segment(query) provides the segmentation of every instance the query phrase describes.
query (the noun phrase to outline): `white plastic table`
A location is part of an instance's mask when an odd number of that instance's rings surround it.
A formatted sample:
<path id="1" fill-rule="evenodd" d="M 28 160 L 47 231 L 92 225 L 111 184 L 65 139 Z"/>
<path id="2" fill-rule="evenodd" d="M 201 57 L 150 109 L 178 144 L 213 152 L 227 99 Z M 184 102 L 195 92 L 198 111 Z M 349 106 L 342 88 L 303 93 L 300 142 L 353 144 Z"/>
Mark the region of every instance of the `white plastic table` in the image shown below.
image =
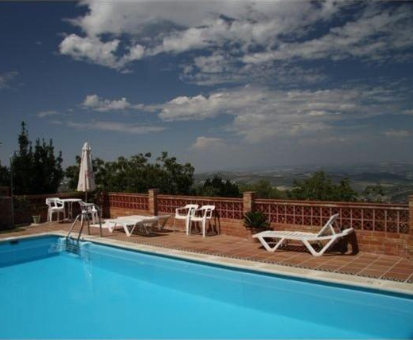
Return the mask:
<path id="1" fill-rule="evenodd" d="M 70 221 L 74 220 L 73 219 L 73 203 L 76 203 L 82 201 L 81 199 L 75 198 L 68 198 L 64 199 L 60 199 L 64 204 L 65 206 L 67 202 L 68 210 L 68 216 L 67 220 Z"/>

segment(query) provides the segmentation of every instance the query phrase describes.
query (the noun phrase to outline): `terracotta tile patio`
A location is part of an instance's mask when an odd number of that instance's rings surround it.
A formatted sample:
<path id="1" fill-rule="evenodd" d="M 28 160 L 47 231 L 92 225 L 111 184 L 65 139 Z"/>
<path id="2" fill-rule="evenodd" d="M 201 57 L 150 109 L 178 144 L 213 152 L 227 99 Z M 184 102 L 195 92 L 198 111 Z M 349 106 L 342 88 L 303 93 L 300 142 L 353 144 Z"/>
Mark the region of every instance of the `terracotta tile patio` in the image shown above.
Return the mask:
<path id="1" fill-rule="evenodd" d="M 356 255 L 348 254 L 328 253 L 321 257 L 314 257 L 308 253 L 304 247 L 298 246 L 290 246 L 286 249 L 271 253 L 264 250 L 259 243 L 254 243 L 245 239 L 226 235 L 211 236 L 204 239 L 199 235 L 186 236 L 183 232 L 174 232 L 168 229 L 153 233 L 150 237 L 137 234 L 127 237 L 122 229 L 116 230 L 112 233 L 104 229 L 103 237 L 123 241 L 160 247 L 234 258 L 316 270 L 360 276 L 409 283 L 413 284 L 413 260 L 394 256 L 382 255 L 361 252 Z M 71 224 L 54 222 L 39 225 L 26 227 L 20 230 L 0 234 L 0 239 L 7 237 L 29 235 L 45 232 L 56 231 L 67 231 Z M 91 235 L 99 235 L 98 228 L 91 227 Z"/>

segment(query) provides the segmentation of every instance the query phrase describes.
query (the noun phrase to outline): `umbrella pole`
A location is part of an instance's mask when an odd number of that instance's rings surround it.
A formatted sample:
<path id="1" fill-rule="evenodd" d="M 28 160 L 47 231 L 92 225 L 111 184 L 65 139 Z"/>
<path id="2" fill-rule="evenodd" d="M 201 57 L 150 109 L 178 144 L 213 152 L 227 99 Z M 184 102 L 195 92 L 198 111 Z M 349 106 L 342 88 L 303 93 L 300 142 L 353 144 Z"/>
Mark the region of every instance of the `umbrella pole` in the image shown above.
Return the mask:
<path id="1" fill-rule="evenodd" d="M 85 201 L 87 204 L 87 188 L 86 183 L 87 175 L 85 171 Z"/>

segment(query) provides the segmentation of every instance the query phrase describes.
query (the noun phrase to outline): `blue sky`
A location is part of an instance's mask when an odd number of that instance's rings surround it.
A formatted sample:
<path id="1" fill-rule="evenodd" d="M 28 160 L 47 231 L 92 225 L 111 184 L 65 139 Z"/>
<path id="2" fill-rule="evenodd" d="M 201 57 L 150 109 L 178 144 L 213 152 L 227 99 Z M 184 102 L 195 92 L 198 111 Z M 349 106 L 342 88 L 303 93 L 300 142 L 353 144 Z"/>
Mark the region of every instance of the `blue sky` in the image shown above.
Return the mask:
<path id="1" fill-rule="evenodd" d="M 91 142 L 94 155 L 109 160 L 142 152 L 158 155 L 164 150 L 184 161 L 193 162 L 197 171 L 260 168 L 299 164 L 353 164 L 371 162 L 412 162 L 413 136 L 413 2 L 289 1 L 147 1 L 128 1 L 124 2 L 89 0 L 81 2 L 0 2 L 0 160 L 7 165 L 10 153 L 16 148 L 20 122 L 26 120 L 32 140 L 38 137 L 53 138 L 56 148 L 63 151 L 65 165 L 72 164 L 84 141 Z"/>

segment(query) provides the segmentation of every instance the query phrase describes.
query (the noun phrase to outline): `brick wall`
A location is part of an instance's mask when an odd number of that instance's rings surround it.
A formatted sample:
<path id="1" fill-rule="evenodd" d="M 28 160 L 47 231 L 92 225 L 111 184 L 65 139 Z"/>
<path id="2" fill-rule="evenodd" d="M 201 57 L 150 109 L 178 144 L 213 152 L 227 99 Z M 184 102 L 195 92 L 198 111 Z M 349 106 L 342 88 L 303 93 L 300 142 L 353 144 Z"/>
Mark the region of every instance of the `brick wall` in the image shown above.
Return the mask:
<path id="1" fill-rule="evenodd" d="M 182 207 L 188 204 L 209 205 L 213 205 L 216 207 L 213 221 L 210 222 L 214 231 L 223 234 L 244 237 L 247 235 L 245 228 L 242 227 L 243 205 L 243 199 L 239 198 L 202 197 L 190 196 L 157 195 L 158 214 L 170 214 L 173 218 L 176 208 Z M 184 230 L 185 226 L 185 221 L 177 219 L 176 224 L 177 229 Z"/>
<path id="2" fill-rule="evenodd" d="M 253 210 L 261 211 L 266 214 L 271 222 L 271 227 L 278 230 L 318 231 L 321 227 L 332 214 L 339 213 L 340 217 L 338 221 L 340 227 L 345 228 L 351 227 L 355 229 L 359 247 L 361 251 L 383 254 L 403 256 L 413 258 L 413 197 L 410 198 L 410 205 L 327 202 L 267 200 L 257 199 L 254 192 L 245 192 L 243 198 L 230 198 L 160 195 L 156 190 L 147 195 L 138 194 L 109 193 L 105 201 L 108 206 L 104 208 L 108 215 L 113 217 L 134 214 L 149 214 L 154 213 L 171 215 L 168 225 L 172 227 L 175 209 L 189 204 L 208 205 L 216 205 L 216 215 L 212 223 L 213 229 L 220 233 L 245 238 L 250 237 L 250 232 L 243 227 L 243 213 Z M 177 229 L 184 230 L 185 221 L 179 220 L 175 222 Z"/>
<path id="3" fill-rule="evenodd" d="M 243 213 L 254 210 L 261 211 L 269 217 L 272 229 L 283 230 L 318 231 L 321 227 L 332 214 L 338 213 L 340 217 L 337 223 L 343 228 L 353 227 L 356 231 L 356 235 L 359 247 L 361 251 L 413 258 L 413 195 L 409 199 L 409 205 L 356 203 L 271 200 L 257 199 L 254 192 L 245 192 L 243 198 L 231 198 L 160 195 L 156 189 L 151 189 L 148 194 L 120 193 L 106 193 L 101 196 L 100 202 L 104 217 L 113 217 L 131 215 L 169 214 L 173 217 L 168 222 L 169 227 L 173 226 L 175 209 L 189 204 L 208 205 L 216 205 L 215 217 L 212 223 L 214 231 L 223 234 L 247 238 L 251 235 L 249 231 L 243 227 Z M 84 193 L 69 193 L 65 194 L 55 194 L 26 196 L 31 208 L 24 212 L 15 212 L 15 223 L 30 223 L 33 214 L 40 212 L 42 217 L 42 221 L 46 221 L 47 207 L 44 200 L 48 197 L 84 197 Z M 0 214 L 0 224 L 7 225 L 9 218 L 7 198 L 3 198 Z M 184 221 L 180 220 L 176 225 L 177 229 L 184 230 Z M 74 204 L 75 214 L 78 206 Z"/>
<path id="4" fill-rule="evenodd" d="M 0 197 L 2 196 L 6 196 L 6 197 L 10 196 L 10 188 L 8 187 L 0 187 Z"/>
<path id="5" fill-rule="evenodd" d="M 408 257 L 412 255 L 409 249 L 411 242 L 411 229 L 409 219 L 409 205 L 382 204 L 360 203 L 297 201 L 269 200 L 260 199 L 255 202 L 256 210 L 261 211 L 267 215 L 273 229 L 318 232 L 332 214 L 339 214 L 338 224 L 342 229 L 349 228 L 354 228 L 360 250 L 375 253 Z"/>
<path id="6" fill-rule="evenodd" d="M 163 195 L 159 195 L 157 190 L 151 189 L 148 194 L 114 193 L 110 193 L 104 194 L 103 202 L 105 202 L 103 209 L 105 217 L 114 217 L 139 214 L 143 215 L 160 214 L 168 214 L 173 217 L 175 213 L 175 209 L 190 204 L 195 204 L 204 205 L 211 204 L 216 206 L 216 213 L 214 221 L 212 223 L 213 228 L 219 233 L 245 237 L 247 234 L 245 228 L 242 227 L 242 199 L 238 198 L 231 199 L 211 197 L 177 196 Z M 176 230 L 184 230 L 185 226 L 185 222 L 181 220 L 176 222 Z M 172 227 L 174 218 L 171 218 L 167 224 Z"/>
<path id="7" fill-rule="evenodd" d="M 28 203 L 26 203 L 24 209 L 19 209 L 19 205 L 15 203 L 15 224 L 30 224 L 32 221 L 32 216 L 40 214 L 41 218 L 41 222 L 47 222 L 47 210 L 48 208 L 45 202 L 46 198 L 52 197 L 65 198 L 77 198 L 84 199 L 86 194 L 79 192 L 75 192 L 73 193 L 60 193 L 52 194 L 32 195 L 28 195 L 16 196 L 15 202 L 20 200 L 24 200 Z M 73 204 L 73 215 L 76 216 L 80 212 L 80 208 L 77 204 Z"/>
<path id="8" fill-rule="evenodd" d="M 102 201 L 103 203 L 103 216 L 115 218 L 119 216 L 134 215 L 149 215 L 149 196 L 146 194 L 117 193 L 116 193 L 104 193 Z"/>
<path id="9" fill-rule="evenodd" d="M 12 225 L 11 210 L 11 198 L 9 197 L 0 197 L 0 230 L 4 230 L 11 229 Z"/>
<path id="10" fill-rule="evenodd" d="M 410 227 L 408 241 L 407 251 L 408 253 L 408 257 L 413 258 L 413 196 L 410 196 L 409 199 L 409 223 Z"/>

